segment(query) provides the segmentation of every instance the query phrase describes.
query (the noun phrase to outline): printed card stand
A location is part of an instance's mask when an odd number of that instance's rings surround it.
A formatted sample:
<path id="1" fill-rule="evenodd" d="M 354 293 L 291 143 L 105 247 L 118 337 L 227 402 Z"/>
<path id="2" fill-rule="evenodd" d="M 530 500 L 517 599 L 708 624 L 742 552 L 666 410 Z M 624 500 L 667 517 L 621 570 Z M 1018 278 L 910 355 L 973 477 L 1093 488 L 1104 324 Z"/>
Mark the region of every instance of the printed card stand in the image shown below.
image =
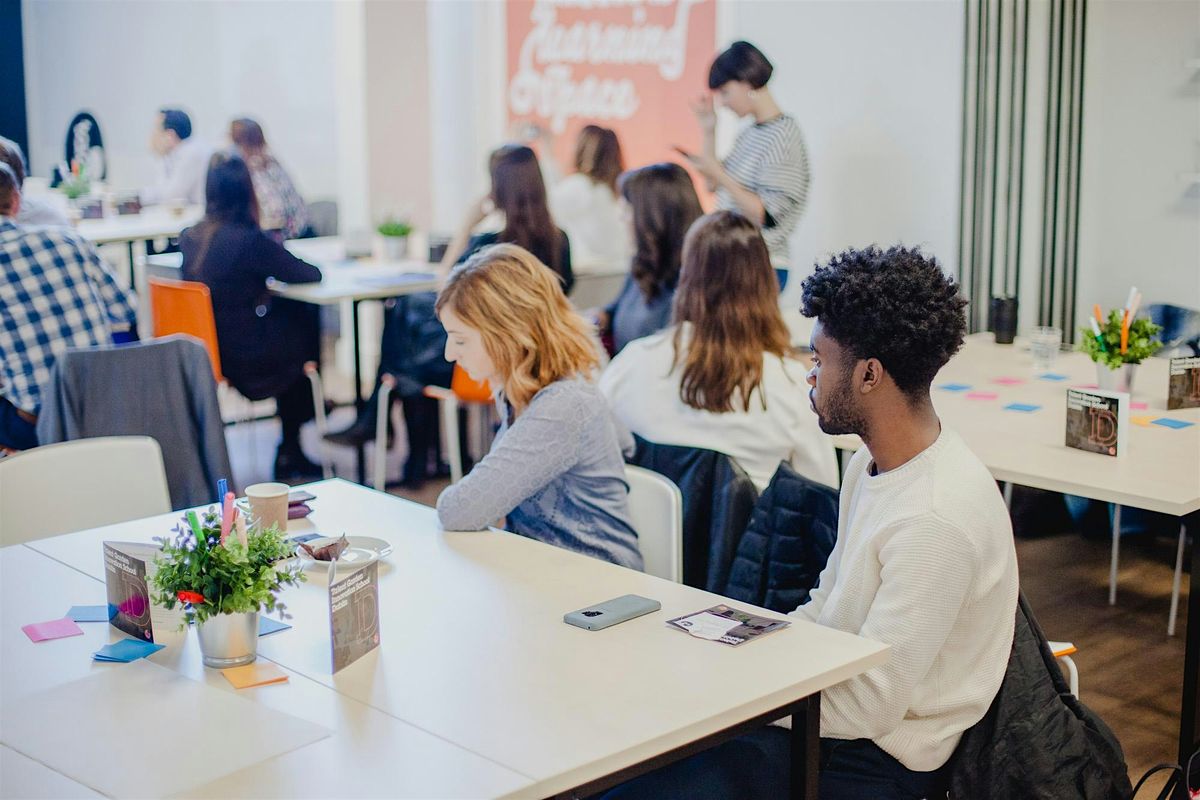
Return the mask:
<path id="1" fill-rule="evenodd" d="M 379 646 L 380 642 L 378 587 L 378 563 L 374 562 L 329 586 L 332 644 L 332 672 L 336 673 Z"/>
<path id="2" fill-rule="evenodd" d="M 1200 357 L 1193 356 L 1169 359 L 1169 379 L 1167 409 L 1172 410 L 1200 407 Z"/>
<path id="3" fill-rule="evenodd" d="M 142 209 L 139 196 L 135 194 L 118 196 L 115 201 L 115 207 L 116 211 L 119 216 L 134 215 L 140 214 Z"/>
<path id="4" fill-rule="evenodd" d="M 79 199 L 76 203 L 76 207 L 80 214 L 81 218 L 87 220 L 102 219 L 104 216 L 103 202 L 101 198 L 88 197 Z"/>
<path id="5" fill-rule="evenodd" d="M 1129 423 L 1129 394 L 1093 389 L 1068 389 L 1065 434 L 1065 444 L 1076 449 L 1117 457 L 1126 453 Z"/>
<path id="6" fill-rule="evenodd" d="M 151 602 L 148 582 L 155 573 L 154 557 L 160 552 L 158 546 L 141 543 L 103 542 L 105 578 L 111 625 L 141 641 L 154 642 L 154 630 L 164 634 L 179 627 L 183 620 L 182 607 L 171 610 Z"/>

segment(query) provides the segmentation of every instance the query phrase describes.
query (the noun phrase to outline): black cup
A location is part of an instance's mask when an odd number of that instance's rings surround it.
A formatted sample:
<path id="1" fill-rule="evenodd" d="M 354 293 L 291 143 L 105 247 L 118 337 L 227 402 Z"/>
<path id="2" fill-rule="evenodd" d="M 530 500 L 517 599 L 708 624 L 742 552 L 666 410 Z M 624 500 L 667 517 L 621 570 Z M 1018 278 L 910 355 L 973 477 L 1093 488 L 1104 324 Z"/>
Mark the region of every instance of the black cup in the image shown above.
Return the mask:
<path id="1" fill-rule="evenodd" d="M 450 242 L 450 237 L 440 236 L 429 236 L 429 259 L 430 263 L 439 263 L 444 256 Z"/>
<path id="2" fill-rule="evenodd" d="M 992 297 L 990 303 L 988 328 L 995 333 L 995 342 L 999 344 L 1011 344 L 1014 340 L 1017 328 L 1018 306 L 1018 301 L 1016 297 Z"/>

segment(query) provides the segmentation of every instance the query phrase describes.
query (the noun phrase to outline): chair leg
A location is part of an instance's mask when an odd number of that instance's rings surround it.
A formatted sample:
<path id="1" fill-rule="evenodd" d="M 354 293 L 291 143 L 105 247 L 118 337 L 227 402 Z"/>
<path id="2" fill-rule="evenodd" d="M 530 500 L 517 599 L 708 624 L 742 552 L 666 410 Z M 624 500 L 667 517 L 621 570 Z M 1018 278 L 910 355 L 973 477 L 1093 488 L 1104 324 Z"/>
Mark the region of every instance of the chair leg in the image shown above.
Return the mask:
<path id="1" fill-rule="evenodd" d="M 1112 539 L 1109 584 L 1109 605 L 1116 605 L 1119 553 L 1121 508 L 1120 504 L 1114 504 L 1114 510 L 1112 526 Z"/>
<path id="2" fill-rule="evenodd" d="M 318 445 L 323 477 L 328 480 L 333 477 L 332 463 L 327 444 L 324 437 L 328 430 L 323 389 L 319 372 L 316 363 L 309 361 L 304 366 L 304 371 L 311 384 L 315 414 L 315 425 L 318 436 Z"/>
<path id="3" fill-rule="evenodd" d="M 388 419 L 391 407 L 390 400 L 390 394 L 395 385 L 395 379 L 392 375 L 384 374 L 381 378 L 376 413 L 376 431 L 372 470 L 372 486 L 379 491 L 385 491 L 386 485 L 387 437 Z"/>
<path id="4" fill-rule="evenodd" d="M 456 483 L 463 478 L 463 466 L 461 456 L 461 435 L 458 414 L 459 404 L 456 397 L 450 395 L 439 399 L 442 429 L 445 435 L 447 458 L 451 474 L 451 484 Z"/>
<path id="5" fill-rule="evenodd" d="M 1173 578 L 1172 591 L 1168 623 L 1168 636 L 1174 636 L 1176 627 L 1177 615 L 1180 596 L 1186 534 L 1186 527 L 1181 521 L 1177 547 L 1177 554 Z"/>

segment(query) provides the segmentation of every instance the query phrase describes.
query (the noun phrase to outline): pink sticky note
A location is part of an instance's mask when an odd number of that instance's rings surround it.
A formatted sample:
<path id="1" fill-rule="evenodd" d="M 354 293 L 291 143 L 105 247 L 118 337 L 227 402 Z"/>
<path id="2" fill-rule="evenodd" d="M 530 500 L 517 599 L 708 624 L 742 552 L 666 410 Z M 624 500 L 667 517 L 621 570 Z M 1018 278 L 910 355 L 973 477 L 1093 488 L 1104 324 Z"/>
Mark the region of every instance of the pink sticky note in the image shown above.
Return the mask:
<path id="1" fill-rule="evenodd" d="M 1016 385 L 1024 383 L 1024 379 L 1013 377 L 1001 377 L 994 379 L 994 383 L 1002 385 Z"/>
<path id="2" fill-rule="evenodd" d="M 973 400 L 994 400 L 998 398 L 997 394 L 993 392 L 979 391 L 973 391 L 966 395 L 967 398 Z"/>
<path id="3" fill-rule="evenodd" d="M 1139 402 L 1131 402 L 1130 408 L 1133 410 L 1144 410 L 1148 409 L 1148 402 L 1137 401 Z"/>
<path id="4" fill-rule="evenodd" d="M 24 633 L 34 642 L 63 638 L 83 634 L 82 630 L 71 618 L 64 618 L 45 622 L 28 624 L 21 627 Z"/>

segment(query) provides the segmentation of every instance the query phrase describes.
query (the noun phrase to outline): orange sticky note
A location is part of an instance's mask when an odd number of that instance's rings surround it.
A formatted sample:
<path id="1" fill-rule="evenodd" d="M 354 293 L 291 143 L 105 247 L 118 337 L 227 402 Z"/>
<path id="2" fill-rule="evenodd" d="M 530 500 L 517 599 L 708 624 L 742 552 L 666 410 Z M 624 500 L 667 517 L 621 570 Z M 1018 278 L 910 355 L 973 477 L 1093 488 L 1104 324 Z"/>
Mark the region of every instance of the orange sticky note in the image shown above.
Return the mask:
<path id="1" fill-rule="evenodd" d="M 224 676 L 236 689 L 241 689 L 264 685 L 287 682 L 289 676 L 273 663 L 257 661 L 247 665 L 221 670 Z"/>
<path id="2" fill-rule="evenodd" d="M 1132 424 L 1144 427 L 1149 427 L 1154 417 L 1152 416 L 1130 416 L 1129 419 Z"/>

